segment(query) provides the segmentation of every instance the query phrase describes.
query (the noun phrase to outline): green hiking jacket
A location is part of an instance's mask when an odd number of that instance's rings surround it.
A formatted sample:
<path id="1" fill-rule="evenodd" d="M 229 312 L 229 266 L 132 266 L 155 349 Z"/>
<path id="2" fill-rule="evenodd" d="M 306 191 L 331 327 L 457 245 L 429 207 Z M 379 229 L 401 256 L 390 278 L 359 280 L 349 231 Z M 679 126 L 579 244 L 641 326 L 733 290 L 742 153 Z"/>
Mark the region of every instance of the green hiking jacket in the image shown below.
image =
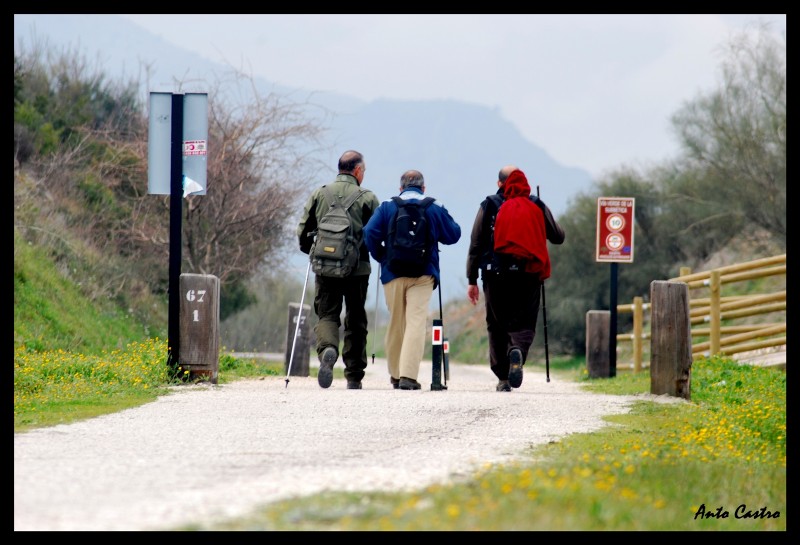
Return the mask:
<path id="1" fill-rule="evenodd" d="M 363 228 L 381 203 L 371 190 L 359 187 L 356 178 L 349 174 L 339 174 L 333 182 L 327 185 L 335 195 L 345 198 L 361 188 L 364 192 L 347 211 L 353 223 L 354 235 L 362 240 L 359 249 L 359 265 L 352 275 L 367 275 L 371 273 L 370 257 L 367 247 L 363 240 Z M 313 241 L 313 236 L 308 236 L 317 230 L 318 219 L 323 217 L 330 205 L 320 187 L 313 191 L 306 203 L 296 232 L 300 249 L 304 254 L 309 254 Z"/>

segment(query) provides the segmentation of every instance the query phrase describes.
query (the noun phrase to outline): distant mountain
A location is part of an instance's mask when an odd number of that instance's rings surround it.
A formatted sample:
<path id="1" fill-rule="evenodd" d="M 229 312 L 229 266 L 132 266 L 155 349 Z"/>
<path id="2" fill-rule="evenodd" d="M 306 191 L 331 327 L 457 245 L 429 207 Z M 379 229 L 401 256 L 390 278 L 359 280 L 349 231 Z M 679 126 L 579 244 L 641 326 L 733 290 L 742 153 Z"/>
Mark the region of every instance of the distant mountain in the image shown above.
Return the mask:
<path id="1" fill-rule="evenodd" d="M 553 160 L 544 149 L 526 140 L 511 122 L 489 107 L 452 100 L 404 101 L 382 99 L 368 102 L 341 94 L 289 88 L 254 77 L 259 90 L 294 96 L 306 94 L 316 103 L 336 114 L 329 121 L 329 157 L 319 157 L 330 166 L 330 177 L 318 181 L 324 184 L 334 176 L 337 158 L 345 149 L 356 149 L 364 153 L 368 166 L 364 184 L 384 200 L 397 193 L 401 174 L 408 169 L 420 170 L 426 178 L 427 194 L 440 200 L 463 229 L 459 244 L 441 248 L 443 300 L 466 297 L 465 261 L 472 224 L 481 199 L 497 190 L 495 183 L 498 171 L 504 164 L 515 163 L 525 172 L 534 191 L 539 186 L 541 196 L 557 217 L 566 211 L 571 196 L 590 187 L 591 177 L 587 171 L 562 165 Z M 46 45 L 69 50 L 96 60 L 110 78 L 134 78 L 146 64 L 151 70 L 150 91 L 172 90 L 173 81 L 210 81 L 228 68 L 173 45 L 121 17 L 104 15 L 102 24 L 97 24 L 97 17 L 80 15 L 14 15 L 14 48 L 44 41 Z M 307 257 L 299 252 L 291 260 L 301 279 L 306 269 Z M 436 294 L 431 306 L 439 306 Z"/>

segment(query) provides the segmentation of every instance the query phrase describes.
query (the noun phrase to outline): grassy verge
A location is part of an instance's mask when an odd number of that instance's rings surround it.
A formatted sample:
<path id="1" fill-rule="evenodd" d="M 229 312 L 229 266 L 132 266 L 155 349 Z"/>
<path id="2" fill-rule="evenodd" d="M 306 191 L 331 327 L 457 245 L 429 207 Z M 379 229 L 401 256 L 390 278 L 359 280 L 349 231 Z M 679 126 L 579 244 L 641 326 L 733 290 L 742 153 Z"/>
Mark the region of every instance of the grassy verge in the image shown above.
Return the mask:
<path id="1" fill-rule="evenodd" d="M 147 403 L 169 393 L 169 387 L 184 383 L 176 377 L 171 375 L 166 363 L 168 351 L 166 341 L 158 339 L 151 339 L 146 341 L 130 343 L 124 350 L 107 351 L 97 355 L 80 355 L 58 350 L 40 352 L 19 347 L 14 350 L 14 432 L 22 432 L 35 428 L 69 423 L 110 413 Z M 245 378 L 283 374 L 283 364 L 259 360 L 237 359 L 222 353 L 219 363 L 218 383 L 222 384 Z"/>

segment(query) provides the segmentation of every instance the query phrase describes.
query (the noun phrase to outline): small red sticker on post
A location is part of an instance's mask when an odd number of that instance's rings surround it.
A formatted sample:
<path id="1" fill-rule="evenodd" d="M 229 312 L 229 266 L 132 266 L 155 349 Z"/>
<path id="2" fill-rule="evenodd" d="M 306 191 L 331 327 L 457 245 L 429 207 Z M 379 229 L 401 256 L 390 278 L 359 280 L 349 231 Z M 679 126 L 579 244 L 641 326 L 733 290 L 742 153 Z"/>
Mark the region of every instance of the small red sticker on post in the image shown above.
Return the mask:
<path id="1" fill-rule="evenodd" d="M 183 150 L 183 156 L 206 155 L 207 153 L 207 148 L 206 141 L 202 140 L 194 140 L 190 141 L 184 141 Z"/>
<path id="2" fill-rule="evenodd" d="M 443 328 L 440 326 L 433 326 L 432 331 L 432 345 L 441 345 L 443 341 L 442 334 Z"/>
<path id="3" fill-rule="evenodd" d="M 443 349 L 445 353 L 449 353 L 449 340 L 447 340 L 445 339 L 443 343 Z"/>

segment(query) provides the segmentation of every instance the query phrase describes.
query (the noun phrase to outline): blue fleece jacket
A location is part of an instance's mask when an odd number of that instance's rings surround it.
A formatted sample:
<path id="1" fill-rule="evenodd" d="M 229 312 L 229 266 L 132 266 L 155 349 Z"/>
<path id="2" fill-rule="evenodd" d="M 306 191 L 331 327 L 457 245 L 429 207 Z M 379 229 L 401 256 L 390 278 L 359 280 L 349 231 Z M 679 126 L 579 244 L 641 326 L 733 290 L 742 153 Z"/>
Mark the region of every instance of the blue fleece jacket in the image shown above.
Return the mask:
<path id="1" fill-rule="evenodd" d="M 461 234 L 461 228 L 443 205 L 438 200 L 426 209 L 430 232 L 434 242 L 425 273 L 435 277 L 434 290 L 440 282 L 439 252 L 438 244 L 452 245 L 459 241 Z M 396 278 L 386 265 L 386 254 L 385 247 L 389 226 L 398 208 L 396 204 L 390 199 L 381 203 L 364 228 L 364 240 L 372 258 L 381 264 L 380 282 L 385 284 Z M 415 187 L 410 187 L 400 193 L 399 197 L 405 199 L 420 200 L 424 198 L 422 190 Z"/>

